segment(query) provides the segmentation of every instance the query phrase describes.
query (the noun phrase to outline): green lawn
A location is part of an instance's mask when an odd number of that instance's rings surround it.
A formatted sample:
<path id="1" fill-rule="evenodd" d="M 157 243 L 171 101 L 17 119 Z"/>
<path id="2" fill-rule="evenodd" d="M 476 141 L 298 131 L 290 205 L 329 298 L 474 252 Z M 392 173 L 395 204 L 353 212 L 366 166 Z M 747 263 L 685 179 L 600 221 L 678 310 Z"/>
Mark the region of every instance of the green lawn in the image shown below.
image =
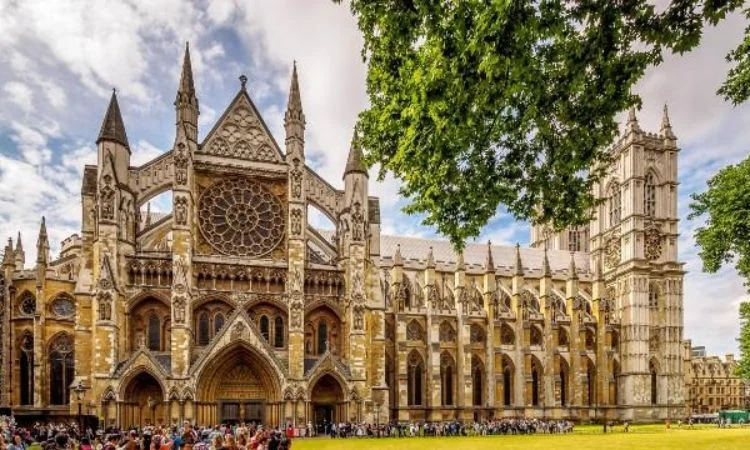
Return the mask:
<path id="1" fill-rule="evenodd" d="M 733 450 L 750 449 L 750 428 L 718 429 L 714 426 L 706 426 L 690 430 L 685 428 L 666 431 L 663 425 L 651 425 L 649 426 L 633 426 L 628 434 L 622 432 L 622 427 L 618 427 L 614 433 L 601 434 L 601 427 L 579 427 L 573 434 L 563 435 L 503 436 L 443 438 L 333 439 L 326 438 L 296 439 L 293 444 L 293 450 L 411 450 L 453 450 L 460 449 L 483 450 L 505 449 L 574 450 L 664 449 L 697 450 L 703 449 L 718 450 Z"/>

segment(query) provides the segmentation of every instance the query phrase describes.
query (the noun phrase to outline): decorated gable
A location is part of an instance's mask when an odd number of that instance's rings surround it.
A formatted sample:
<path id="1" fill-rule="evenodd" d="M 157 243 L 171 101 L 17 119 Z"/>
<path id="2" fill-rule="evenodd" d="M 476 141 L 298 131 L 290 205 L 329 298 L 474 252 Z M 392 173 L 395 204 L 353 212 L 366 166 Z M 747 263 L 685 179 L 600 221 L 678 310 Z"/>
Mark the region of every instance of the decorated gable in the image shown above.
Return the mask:
<path id="1" fill-rule="evenodd" d="M 203 143 L 199 152 L 210 155 L 254 161 L 275 163 L 282 161 L 282 154 L 244 89 L 237 96 Z"/>

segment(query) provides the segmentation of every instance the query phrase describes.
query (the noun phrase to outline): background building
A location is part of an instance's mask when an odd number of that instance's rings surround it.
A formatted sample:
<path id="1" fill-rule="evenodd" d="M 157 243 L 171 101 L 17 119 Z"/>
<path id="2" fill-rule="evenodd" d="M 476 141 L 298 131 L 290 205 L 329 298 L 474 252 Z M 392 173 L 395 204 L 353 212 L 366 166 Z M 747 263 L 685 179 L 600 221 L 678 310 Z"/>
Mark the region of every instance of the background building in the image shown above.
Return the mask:
<path id="1" fill-rule="evenodd" d="M 98 164 L 85 167 L 81 191 L 82 231 L 63 242 L 59 258 L 52 259 L 44 219 L 37 240 L 38 258 L 29 270 L 20 236 L 6 247 L 2 265 L 2 354 L 0 378 L 1 401 L 19 415 L 66 415 L 78 409 L 71 385 L 84 387 L 83 410 L 119 426 L 191 420 L 201 424 L 255 419 L 270 424 L 334 421 L 437 420 L 522 416 L 592 419 L 654 420 L 683 413 L 684 400 L 682 340 L 682 267 L 677 258 L 677 145 L 665 110 L 659 134 L 643 132 L 631 111 L 624 134 L 612 147 L 612 166 L 594 193 L 604 199 L 589 225 L 554 234 L 534 227 L 532 248 L 471 244 L 459 255 L 444 241 L 381 235 L 379 199 L 368 195 L 368 178 L 356 140 L 349 151 L 342 189 L 336 188 L 305 164 L 305 120 L 295 67 L 293 72 L 285 120 L 284 152 L 272 137 L 249 96 L 243 76 L 238 93 L 206 137 L 198 137 L 199 104 L 194 87 L 190 57 L 186 51 L 177 97 L 174 147 L 139 168 L 130 165 L 131 150 L 114 93 L 97 139 Z M 331 221 L 331 230 L 320 230 L 307 223 L 313 209 Z M 151 200 L 168 194 L 171 212 L 151 213 Z"/>
<path id="2" fill-rule="evenodd" d="M 689 414 L 711 414 L 728 409 L 747 409 L 749 405 L 748 400 L 748 383 L 736 375 L 737 362 L 732 354 L 727 354 L 723 360 L 717 356 L 708 356 L 704 347 L 691 347 L 691 341 L 687 339 L 684 343 L 685 355 L 685 389 L 687 410 Z"/>

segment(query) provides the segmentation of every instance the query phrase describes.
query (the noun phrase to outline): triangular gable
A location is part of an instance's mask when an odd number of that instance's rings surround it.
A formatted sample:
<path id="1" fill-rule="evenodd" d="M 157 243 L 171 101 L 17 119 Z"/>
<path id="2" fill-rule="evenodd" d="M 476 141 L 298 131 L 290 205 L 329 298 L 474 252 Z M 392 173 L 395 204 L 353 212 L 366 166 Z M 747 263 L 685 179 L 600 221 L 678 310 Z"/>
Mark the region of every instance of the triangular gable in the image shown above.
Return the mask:
<path id="1" fill-rule="evenodd" d="M 97 285 L 100 290 L 109 290 L 115 288 L 114 282 L 115 278 L 110 265 L 109 258 L 105 253 L 101 258 L 98 281 Z"/>
<path id="2" fill-rule="evenodd" d="M 328 350 L 318 359 L 318 360 L 309 371 L 305 374 L 309 381 L 316 380 L 325 374 L 333 374 L 342 381 L 350 380 L 351 376 L 347 367 L 336 357 Z"/>
<path id="3" fill-rule="evenodd" d="M 169 375 L 167 369 L 158 361 L 154 357 L 151 353 L 142 348 L 140 348 L 123 364 L 115 370 L 114 375 L 122 380 L 129 380 L 131 375 L 144 371 L 148 372 L 155 377 L 158 381 L 165 380 Z"/>
<path id="4" fill-rule="evenodd" d="M 196 376 L 201 374 L 203 370 L 210 369 L 210 363 L 216 355 L 220 354 L 225 348 L 241 343 L 253 348 L 260 356 L 268 362 L 276 374 L 278 380 L 285 380 L 287 371 L 275 355 L 274 350 L 270 345 L 261 335 L 255 323 L 242 308 L 234 312 L 227 320 L 218 335 L 215 336 L 207 348 L 190 369 L 190 375 Z"/>
<path id="5" fill-rule="evenodd" d="M 249 96 L 245 90 L 241 90 L 233 100 L 204 140 L 199 149 L 198 153 L 223 157 L 263 162 L 270 162 L 275 163 L 282 162 L 284 158 L 279 147 Z"/>

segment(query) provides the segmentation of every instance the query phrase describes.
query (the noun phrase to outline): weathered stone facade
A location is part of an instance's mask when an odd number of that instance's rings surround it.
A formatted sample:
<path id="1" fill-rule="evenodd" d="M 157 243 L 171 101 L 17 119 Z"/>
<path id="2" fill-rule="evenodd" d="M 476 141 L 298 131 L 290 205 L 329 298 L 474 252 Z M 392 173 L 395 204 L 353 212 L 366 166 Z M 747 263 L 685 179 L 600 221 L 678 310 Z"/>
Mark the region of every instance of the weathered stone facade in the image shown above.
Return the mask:
<path id="1" fill-rule="evenodd" d="M 355 138 L 351 147 L 340 191 L 305 164 L 305 121 L 295 67 L 285 117 L 285 151 L 278 147 L 248 95 L 245 76 L 236 96 L 206 138 L 198 139 L 199 108 L 187 51 L 176 101 L 176 138 L 172 149 L 138 168 L 130 165 L 130 147 L 114 93 L 98 139 L 98 165 L 85 167 L 82 188 L 82 231 L 64 242 L 59 259 L 51 260 L 44 222 L 39 238 L 36 268 L 28 271 L 21 241 L 5 247 L 2 276 L 2 402 L 19 414 L 70 414 L 78 405 L 69 385 L 85 386 L 83 410 L 111 424 L 169 423 L 185 419 L 204 424 L 232 420 L 260 420 L 270 424 L 331 420 L 436 420 L 520 416 L 652 420 L 681 410 L 683 394 L 682 355 L 682 269 L 677 260 L 677 146 L 666 116 L 659 135 L 643 133 L 632 116 L 625 136 L 614 145 L 612 171 L 596 194 L 610 199 L 596 211 L 589 227 L 553 235 L 534 228 L 532 249 L 471 244 L 458 256 L 445 241 L 381 236 L 379 200 L 368 195 L 368 176 Z M 149 200 L 171 191 L 172 213 L 164 215 L 151 214 Z M 307 223 L 311 206 L 330 219 L 336 230 L 317 230 Z"/>

